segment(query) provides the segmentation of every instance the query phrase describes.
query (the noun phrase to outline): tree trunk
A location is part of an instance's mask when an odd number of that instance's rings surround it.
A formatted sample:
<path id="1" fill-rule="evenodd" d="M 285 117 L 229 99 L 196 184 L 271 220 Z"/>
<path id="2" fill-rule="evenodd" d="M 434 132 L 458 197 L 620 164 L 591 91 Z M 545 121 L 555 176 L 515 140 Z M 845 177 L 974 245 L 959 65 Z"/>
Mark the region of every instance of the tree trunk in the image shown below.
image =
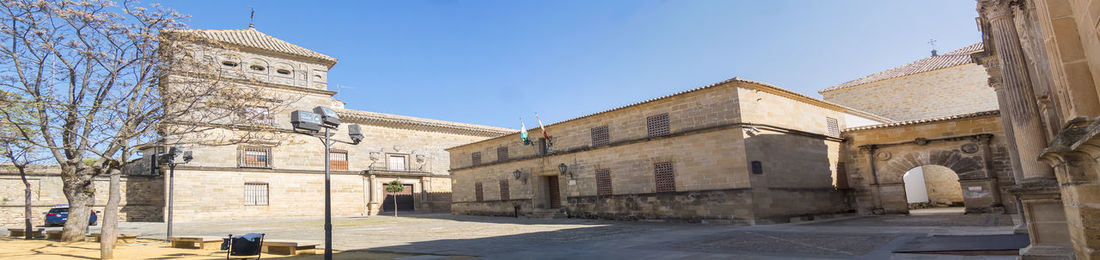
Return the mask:
<path id="1" fill-rule="evenodd" d="M 19 167 L 18 170 L 19 170 L 22 181 L 25 186 L 25 205 L 24 209 L 25 221 L 24 225 L 25 231 L 25 239 L 28 240 L 34 239 L 33 235 L 34 236 L 32 220 L 33 216 L 32 211 L 32 188 L 30 182 L 27 180 L 25 167 Z"/>
<path id="2" fill-rule="evenodd" d="M 94 203 L 94 187 L 91 179 L 84 180 L 77 175 L 86 173 L 77 173 L 75 167 L 64 167 L 63 174 L 69 174 L 70 178 L 63 178 L 63 191 L 68 201 L 69 211 L 67 220 L 64 225 L 61 240 L 63 242 L 85 241 L 85 232 L 88 226 L 89 222 L 91 207 Z"/>
<path id="3" fill-rule="evenodd" d="M 394 216 L 397 217 L 397 213 L 398 209 L 396 193 L 395 193 L 391 196 L 393 197 L 394 205 Z"/>
<path id="4" fill-rule="evenodd" d="M 99 220 L 101 224 L 100 241 L 101 259 L 113 259 L 113 249 L 119 233 L 117 227 L 120 198 L 120 170 L 116 169 L 110 169 L 109 198 L 103 216 Z"/>

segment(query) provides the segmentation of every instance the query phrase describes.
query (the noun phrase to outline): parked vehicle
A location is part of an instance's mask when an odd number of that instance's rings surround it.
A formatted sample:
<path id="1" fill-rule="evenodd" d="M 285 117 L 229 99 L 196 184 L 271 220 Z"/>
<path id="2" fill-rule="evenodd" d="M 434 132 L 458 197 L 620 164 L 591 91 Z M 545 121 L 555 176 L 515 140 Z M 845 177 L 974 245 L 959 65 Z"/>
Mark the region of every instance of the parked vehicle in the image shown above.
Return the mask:
<path id="1" fill-rule="evenodd" d="M 63 226 L 68 219 L 69 209 L 68 205 L 59 205 L 52 208 L 47 212 L 45 212 L 45 226 Z M 97 225 L 97 211 L 92 210 L 90 215 L 89 224 L 91 226 Z"/>

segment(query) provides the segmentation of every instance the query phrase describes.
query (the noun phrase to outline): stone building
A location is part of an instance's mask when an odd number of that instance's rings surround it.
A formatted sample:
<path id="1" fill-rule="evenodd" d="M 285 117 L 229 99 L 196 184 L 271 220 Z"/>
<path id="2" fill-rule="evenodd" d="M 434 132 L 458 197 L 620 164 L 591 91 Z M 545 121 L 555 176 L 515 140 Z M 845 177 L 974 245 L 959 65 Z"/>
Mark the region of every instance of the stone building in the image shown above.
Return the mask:
<path id="1" fill-rule="evenodd" d="M 1100 189 L 1098 152 L 1100 121 L 1096 120 L 1100 114 L 1100 47 L 1100 0 L 977 0 L 980 24 L 985 50 L 972 56 L 990 73 L 989 85 L 996 91 L 1003 116 L 1004 131 L 1011 144 L 1009 151 L 1016 181 L 1011 190 L 1018 198 L 1032 245 L 1020 251 L 1023 258 L 1046 259 L 1075 257 L 1079 259 L 1100 259 Z"/>
<path id="2" fill-rule="evenodd" d="M 819 91 L 824 100 L 876 114 L 893 120 L 904 121 L 951 116 L 986 111 L 997 110 L 997 98 L 993 90 L 987 86 L 988 73 L 973 61 L 969 54 L 982 51 L 982 44 L 978 43 L 943 54 L 938 54 L 900 66 L 872 74 Z"/>
<path id="3" fill-rule="evenodd" d="M 213 136 L 190 137 L 166 136 L 167 143 L 183 139 L 181 147 L 193 152 L 194 161 L 176 167 L 174 179 L 174 219 L 180 221 L 234 219 L 254 217 L 318 217 L 323 215 L 324 146 L 317 137 L 292 133 L 289 112 L 296 110 L 312 111 L 317 106 L 329 107 L 337 112 L 344 123 L 334 132 L 334 139 L 344 140 L 333 145 L 331 155 L 333 216 L 354 216 L 375 215 L 384 210 L 392 210 L 396 199 L 400 210 L 449 211 L 450 178 L 447 171 L 450 162 L 444 148 L 477 141 L 516 131 L 506 129 L 346 109 L 343 102 L 332 97 L 337 93 L 327 89 L 327 70 L 336 64 L 336 59 L 269 36 L 251 28 L 236 30 L 173 30 L 162 33 L 184 35 L 183 39 L 200 39 L 221 44 L 217 46 L 195 42 L 194 54 L 235 73 L 224 77 L 233 84 L 269 90 L 275 98 L 293 97 L 286 106 L 249 108 L 263 115 L 261 124 L 274 127 L 276 133 L 227 145 L 208 145 L 201 139 Z M 360 124 L 365 137 L 360 144 L 347 143 L 349 124 Z M 406 186 L 405 194 L 393 195 L 384 193 L 383 184 L 397 179 Z M 174 75 L 170 77 L 189 77 L 189 75 Z"/>
<path id="4" fill-rule="evenodd" d="M 567 215 L 571 217 L 625 219 L 666 219 L 747 224 L 780 223 L 796 218 L 849 213 L 853 210 L 847 196 L 848 185 L 840 159 L 842 145 L 841 128 L 884 123 L 888 119 L 764 84 L 735 78 L 715 84 L 547 125 L 550 141 L 541 138 L 533 145 L 524 145 L 517 133 L 450 148 L 453 189 L 452 211 L 457 214 L 525 216 Z"/>

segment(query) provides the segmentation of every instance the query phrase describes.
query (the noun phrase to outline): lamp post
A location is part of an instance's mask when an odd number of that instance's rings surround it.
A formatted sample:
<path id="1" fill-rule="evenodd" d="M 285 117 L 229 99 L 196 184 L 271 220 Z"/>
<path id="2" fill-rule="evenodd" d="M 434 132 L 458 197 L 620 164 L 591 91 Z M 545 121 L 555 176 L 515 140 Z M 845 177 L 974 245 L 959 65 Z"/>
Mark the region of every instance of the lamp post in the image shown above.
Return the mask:
<path id="1" fill-rule="evenodd" d="M 173 224 L 174 182 L 174 168 L 179 164 L 185 164 L 191 161 L 193 158 L 191 151 L 184 151 L 180 148 L 175 146 L 170 148 L 168 154 L 154 154 L 154 168 L 157 168 L 156 164 L 162 163 L 168 165 L 169 169 L 168 180 L 169 180 L 168 207 L 166 219 L 167 226 L 166 235 L 166 240 L 172 237 Z M 178 156 L 183 161 L 181 162 L 176 161 Z"/>
<path id="2" fill-rule="evenodd" d="M 324 259 L 328 260 L 332 260 L 332 235 L 330 181 L 330 149 L 335 140 L 330 140 L 330 129 L 337 129 L 341 122 L 337 114 L 331 109 L 319 106 L 314 108 L 314 112 L 299 110 L 291 113 L 291 122 L 295 131 L 314 136 L 323 128 L 324 132 L 319 139 L 323 142 L 325 155 L 324 169 L 325 183 L 324 187 L 325 209 L 325 221 L 324 225 L 325 235 L 325 248 Z M 357 144 L 364 138 L 358 125 L 353 124 L 349 126 L 349 136 L 352 140 L 351 144 Z"/>

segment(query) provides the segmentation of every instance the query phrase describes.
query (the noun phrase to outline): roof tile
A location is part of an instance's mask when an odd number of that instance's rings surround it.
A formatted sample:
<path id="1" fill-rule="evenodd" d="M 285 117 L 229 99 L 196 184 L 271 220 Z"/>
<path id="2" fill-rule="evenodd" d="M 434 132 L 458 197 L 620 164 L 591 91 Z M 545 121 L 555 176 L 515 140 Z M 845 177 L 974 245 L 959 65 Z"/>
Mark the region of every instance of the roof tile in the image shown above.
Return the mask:
<path id="1" fill-rule="evenodd" d="M 220 42 L 235 45 L 260 49 L 284 54 L 322 60 L 330 67 L 336 63 L 337 59 L 299 46 L 276 38 L 258 31 L 253 28 L 245 29 L 215 30 L 187 29 L 174 29 L 164 30 L 168 33 L 175 33 L 186 34 Z"/>
<path id="2" fill-rule="evenodd" d="M 876 73 L 854 80 L 850 81 L 819 91 L 821 93 L 874 82 L 911 75 L 934 70 L 966 64 L 973 63 L 970 54 L 981 51 L 983 47 L 982 43 L 980 42 L 975 44 L 946 53 L 939 55 L 926 58 L 907 64 Z"/>

